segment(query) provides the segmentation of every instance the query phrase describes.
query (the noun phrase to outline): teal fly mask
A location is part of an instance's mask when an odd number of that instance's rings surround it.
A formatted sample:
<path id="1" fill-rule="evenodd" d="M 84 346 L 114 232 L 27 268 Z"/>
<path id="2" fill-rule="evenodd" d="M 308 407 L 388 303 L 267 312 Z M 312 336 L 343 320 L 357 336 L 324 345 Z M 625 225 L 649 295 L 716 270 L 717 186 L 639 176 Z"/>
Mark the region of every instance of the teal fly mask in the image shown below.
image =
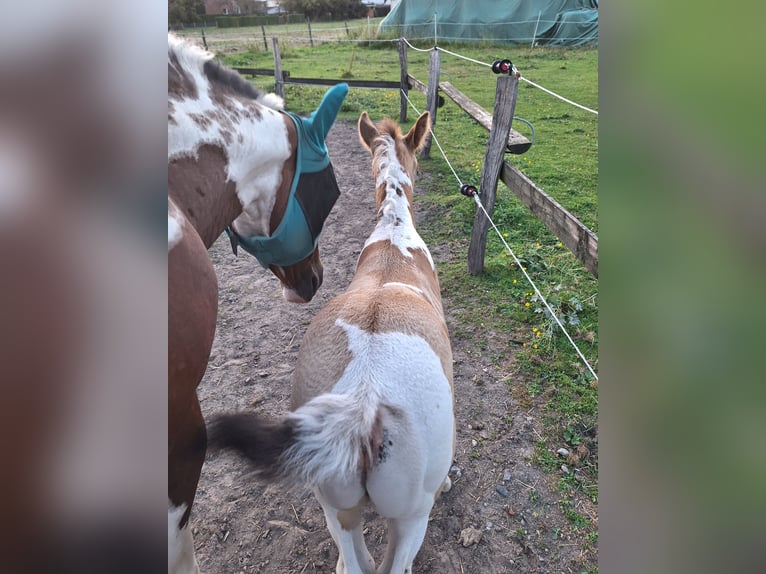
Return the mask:
<path id="1" fill-rule="evenodd" d="M 288 112 L 282 112 L 290 117 L 296 126 L 298 138 L 296 170 L 284 216 L 277 228 L 270 236 L 242 237 L 229 226 L 226 230 L 236 255 L 238 245 L 255 257 L 265 269 L 270 265 L 289 266 L 307 258 L 315 249 L 324 223 L 340 194 L 325 142 L 326 137 L 348 92 L 348 85 L 342 82 L 326 92 L 317 109 L 307 119 Z"/>

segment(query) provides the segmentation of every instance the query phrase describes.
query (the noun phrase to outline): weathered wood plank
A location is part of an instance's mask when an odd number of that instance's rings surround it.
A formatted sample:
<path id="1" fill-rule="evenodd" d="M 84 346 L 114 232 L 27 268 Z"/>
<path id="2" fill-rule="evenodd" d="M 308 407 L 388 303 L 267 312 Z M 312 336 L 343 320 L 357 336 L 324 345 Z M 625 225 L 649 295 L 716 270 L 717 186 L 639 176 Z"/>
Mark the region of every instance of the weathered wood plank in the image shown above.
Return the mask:
<path id="1" fill-rule="evenodd" d="M 410 87 L 419 91 L 425 95 L 427 95 L 428 87 L 423 83 L 410 74 L 407 75 L 409 85 Z"/>
<path id="2" fill-rule="evenodd" d="M 257 68 L 243 67 L 233 67 L 233 69 L 242 75 L 259 76 L 274 76 L 276 70 L 272 69 Z M 290 72 L 283 70 L 282 74 L 284 79 L 290 77 Z"/>
<path id="3" fill-rule="evenodd" d="M 440 74 L 440 52 L 435 48 L 430 52 L 429 82 L 426 97 L 427 104 L 426 109 L 430 112 L 431 120 L 431 128 L 435 126 L 437 118 L 436 116 L 438 104 L 439 78 Z M 424 159 L 429 158 L 432 139 L 432 135 L 430 131 L 422 149 L 420 157 Z"/>
<path id="4" fill-rule="evenodd" d="M 439 84 L 440 89 L 462 109 L 489 132 L 492 128 L 492 115 L 456 88 L 449 82 L 444 81 Z M 518 154 L 523 153 L 528 150 L 531 145 L 531 141 L 515 130 L 511 129 L 508 139 L 508 147 L 510 152 Z"/>
<path id="5" fill-rule="evenodd" d="M 400 83 L 393 81 L 362 80 L 340 79 L 312 78 L 299 78 L 291 76 L 285 80 L 285 83 L 296 84 L 331 85 L 335 85 L 339 83 L 347 83 L 349 87 L 368 88 L 380 88 L 399 89 Z"/>
<path id="6" fill-rule="evenodd" d="M 498 181 L 504 161 L 504 153 L 510 130 L 517 98 L 518 79 L 513 75 L 497 77 L 496 92 L 494 107 L 494 117 L 484 158 L 479 199 L 487 212 L 491 216 L 493 212 Z M 477 274 L 483 271 L 484 265 L 486 242 L 489 225 L 487 218 L 478 206 L 475 216 L 472 236 L 468 252 L 468 269 L 471 274 Z"/>
<path id="7" fill-rule="evenodd" d="M 507 186 L 554 235 L 580 260 L 589 272 L 598 278 L 598 237 L 589 229 L 555 200 L 538 187 L 522 173 L 505 160 L 499 177 Z"/>

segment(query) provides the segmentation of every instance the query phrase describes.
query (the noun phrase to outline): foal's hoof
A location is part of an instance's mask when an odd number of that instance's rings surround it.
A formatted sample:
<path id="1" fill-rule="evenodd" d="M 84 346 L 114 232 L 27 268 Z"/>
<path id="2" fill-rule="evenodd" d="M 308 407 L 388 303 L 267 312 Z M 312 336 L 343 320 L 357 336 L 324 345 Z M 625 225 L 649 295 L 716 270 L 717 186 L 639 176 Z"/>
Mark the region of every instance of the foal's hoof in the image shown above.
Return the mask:
<path id="1" fill-rule="evenodd" d="M 443 482 L 440 489 L 439 494 L 445 493 L 449 491 L 451 489 L 452 485 L 451 479 L 450 479 L 448 475 Z"/>
<path id="2" fill-rule="evenodd" d="M 444 480 L 434 495 L 434 502 L 436 502 L 442 494 L 447 492 L 451 489 L 452 485 L 451 479 L 447 475 Z"/>

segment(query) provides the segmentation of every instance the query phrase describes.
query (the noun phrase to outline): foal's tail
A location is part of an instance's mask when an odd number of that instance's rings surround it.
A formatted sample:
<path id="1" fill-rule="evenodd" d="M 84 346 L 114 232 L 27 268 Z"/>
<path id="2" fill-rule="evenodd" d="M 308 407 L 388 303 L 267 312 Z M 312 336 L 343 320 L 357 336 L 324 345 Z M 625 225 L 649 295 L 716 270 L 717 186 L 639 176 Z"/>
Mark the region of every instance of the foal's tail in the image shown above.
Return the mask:
<path id="1" fill-rule="evenodd" d="M 258 475 L 264 478 L 283 481 L 293 485 L 315 486 L 333 480 L 349 479 L 370 469 L 373 462 L 373 453 L 379 453 L 383 439 L 381 414 L 385 410 L 393 413 L 393 409 L 381 405 L 373 398 L 338 394 L 325 394 L 316 397 L 279 421 L 267 421 L 255 413 L 241 413 L 221 415 L 210 425 L 210 446 L 214 448 L 233 448 L 252 463 Z"/>

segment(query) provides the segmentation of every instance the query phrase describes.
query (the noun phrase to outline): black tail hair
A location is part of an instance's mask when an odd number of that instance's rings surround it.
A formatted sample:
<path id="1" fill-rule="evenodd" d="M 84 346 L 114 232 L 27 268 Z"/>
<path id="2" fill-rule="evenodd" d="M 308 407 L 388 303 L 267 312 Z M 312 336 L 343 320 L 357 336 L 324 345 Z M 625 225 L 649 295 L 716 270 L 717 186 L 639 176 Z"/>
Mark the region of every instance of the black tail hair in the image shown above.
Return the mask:
<path id="1" fill-rule="evenodd" d="M 208 445 L 211 450 L 230 448 L 234 449 L 250 462 L 261 477 L 268 479 L 278 478 L 282 470 L 280 458 L 284 451 L 295 441 L 295 430 L 293 424 L 287 419 L 272 421 L 264 419 L 257 414 L 241 412 L 216 416 L 208 427 Z"/>

